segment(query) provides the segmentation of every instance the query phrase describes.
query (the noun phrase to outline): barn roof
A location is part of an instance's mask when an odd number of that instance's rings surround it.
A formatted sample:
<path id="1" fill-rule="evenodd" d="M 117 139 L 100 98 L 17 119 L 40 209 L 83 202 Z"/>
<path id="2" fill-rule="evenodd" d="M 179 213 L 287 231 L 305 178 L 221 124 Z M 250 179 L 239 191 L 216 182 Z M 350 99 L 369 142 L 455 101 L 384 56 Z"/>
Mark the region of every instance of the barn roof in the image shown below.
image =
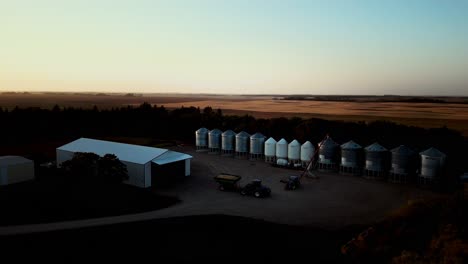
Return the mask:
<path id="1" fill-rule="evenodd" d="M 183 159 L 192 158 L 191 156 L 186 154 L 168 150 L 166 149 L 143 146 L 108 141 L 85 138 L 81 138 L 60 147 L 56 149 L 72 152 L 91 152 L 103 157 L 106 154 L 115 154 L 120 160 L 140 164 L 145 164 L 150 161 L 155 160 L 167 152 L 171 152 L 173 156 L 187 157 Z"/>
<path id="2" fill-rule="evenodd" d="M 19 156 L 0 156 L 0 166 L 4 166 L 20 164 L 32 162 L 32 161 L 23 157 Z"/>
<path id="3" fill-rule="evenodd" d="M 168 151 L 154 159 L 151 161 L 159 165 L 163 165 L 169 163 L 175 162 L 193 158 L 190 155 L 168 150 L 170 151 Z"/>

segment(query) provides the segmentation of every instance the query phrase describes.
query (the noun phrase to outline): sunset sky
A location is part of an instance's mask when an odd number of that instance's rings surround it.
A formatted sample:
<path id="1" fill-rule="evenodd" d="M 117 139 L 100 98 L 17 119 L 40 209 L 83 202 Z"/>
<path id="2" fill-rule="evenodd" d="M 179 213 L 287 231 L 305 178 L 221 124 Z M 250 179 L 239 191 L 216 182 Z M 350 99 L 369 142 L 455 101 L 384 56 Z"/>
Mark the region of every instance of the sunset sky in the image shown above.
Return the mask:
<path id="1" fill-rule="evenodd" d="M 384 1 L 362 0 L 302 0 L 179 0 L 158 1 L 150 0 L 0 0 L 0 91 L 64 91 L 217 93 L 292 94 L 357 94 L 468 95 L 468 0 L 392 0 Z"/>

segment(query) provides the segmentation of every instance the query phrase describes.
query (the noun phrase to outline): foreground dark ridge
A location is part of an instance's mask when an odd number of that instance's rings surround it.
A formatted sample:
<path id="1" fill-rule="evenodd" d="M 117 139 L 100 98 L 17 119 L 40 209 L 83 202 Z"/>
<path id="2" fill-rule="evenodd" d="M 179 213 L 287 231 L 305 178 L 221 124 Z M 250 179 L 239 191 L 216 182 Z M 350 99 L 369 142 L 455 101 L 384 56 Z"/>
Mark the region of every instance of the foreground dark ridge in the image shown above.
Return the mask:
<path id="1" fill-rule="evenodd" d="M 36 260 L 66 260 L 81 261 L 93 258 L 104 258 L 108 260 L 127 258 L 134 260 L 146 259 L 151 260 L 165 260 L 164 263 L 181 262 L 201 262 L 217 260 L 221 262 L 254 262 L 261 263 L 281 261 L 295 261 L 310 259 L 315 263 L 336 263 L 342 261 L 340 247 L 355 230 L 330 231 L 303 227 L 295 227 L 246 218 L 221 215 L 212 215 L 208 216 L 200 216 L 180 217 L 80 229 L 25 235 L 10 236 L 0 238 L 6 246 L 3 251 L 7 256 L 14 255 L 17 260 L 32 258 Z M 29 254 L 16 255 L 18 249 Z"/>

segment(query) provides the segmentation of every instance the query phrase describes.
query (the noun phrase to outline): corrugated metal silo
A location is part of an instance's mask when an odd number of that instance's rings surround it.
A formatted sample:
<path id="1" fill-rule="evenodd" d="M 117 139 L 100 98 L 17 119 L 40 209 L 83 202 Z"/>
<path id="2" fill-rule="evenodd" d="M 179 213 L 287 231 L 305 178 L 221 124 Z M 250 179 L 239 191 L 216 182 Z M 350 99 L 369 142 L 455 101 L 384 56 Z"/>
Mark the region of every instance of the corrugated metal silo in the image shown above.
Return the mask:
<path id="1" fill-rule="evenodd" d="M 307 141 L 303 144 L 302 145 L 300 150 L 301 162 L 303 167 L 306 167 L 307 165 L 311 160 L 313 156 L 315 151 L 315 147 L 313 145 L 310 141 Z"/>
<path id="2" fill-rule="evenodd" d="M 290 164 L 300 164 L 300 155 L 301 145 L 297 140 L 293 140 L 292 142 L 288 144 L 288 160 Z"/>
<path id="3" fill-rule="evenodd" d="M 269 139 L 265 141 L 264 151 L 265 157 L 265 161 L 270 163 L 274 163 L 276 159 L 276 145 L 277 141 L 274 138 L 270 137 Z"/>
<path id="4" fill-rule="evenodd" d="M 288 142 L 283 138 L 279 140 L 276 145 L 276 159 L 287 159 L 288 157 Z"/>
<path id="5" fill-rule="evenodd" d="M 415 170 L 415 152 L 409 148 L 401 144 L 400 146 L 391 150 L 391 165 L 389 177 L 389 181 L 396 183 L 404 183 L 408 182 L 410 176 L 414 174 Z"/>
<path id="6" fill-rule="evenodd" d="M 441 175 L 441 173 L 445 164 L 446 155 L 435 148 L 432 147 L 420 153 L 419 152 L 421 160 L 421 167 L 420 174 L 418 180 L 420 184 L 428 184 L 433 182 L 437 180 Z"/>
<path id="7" fill-rule="evenodd" d="M 209 130 L 205 128 L 200 128 L 195 132 L 196 140 L 196 150 L 200 152 L 203 151 L 207 151 L 208 149 L 208 136 Z"/>
<path id="8" fill-rule="evenodd" d="M 362 148 L 363 147 L 351 140 L 346 143 L 341 145 L 341 155 L 340 172 L 345 174 L 349 174 L 358 175 L 361 171 L 361 166 Z"/>
<path id="9" fill-rule="evenodd" d="M 235 148 L 236 156 L 239 157 L 247 157 L 249 152 L 249 141 L 250 135 L 247 133 L 243 131 L 241 132 L 239 132 L 235 137 Z"/>
<path id="10" fill-rule="evenodd" d="M 236 133 L 231 130 L 227 130 L 221 134 L 221 147 L 223 155 L 233 155 L 234 153 L 234 149 L 235 139 Z"/>
<path id="11" fill-rule="evenodd" d="M 263 134 L 259 133 L 256 133 L 251 136 L 250 137 L 250 158 L 255 160 L 256 159 L 263 158 L 263 154 L 264 148 L 265 137 Z"/>
<path id="12" fill-rule="evenodd" d="M 208 134 L 208 145 L 210 153 L 220 153 L 221 147 L 221 137 L 222 131 L 218 129 L 212 129 Z"/>
<path id="13" fill-rule="evenodd" d="M 318 163 L 319 170 L 336 170 L 337 164 L 336 160 L 338 144 L 331 139 L 331 137 L 327 136 L 323 141 L 318 144 L 319 148 L 319 152 Z"/>
<path id="14" fill-rule="evenodd" d="M 370 145 L 365 148 L 365 177 L 373 179 L 381 179 L 385 177 L 388 166 L 388 150 L 376 142 L 376 143 Z"/>

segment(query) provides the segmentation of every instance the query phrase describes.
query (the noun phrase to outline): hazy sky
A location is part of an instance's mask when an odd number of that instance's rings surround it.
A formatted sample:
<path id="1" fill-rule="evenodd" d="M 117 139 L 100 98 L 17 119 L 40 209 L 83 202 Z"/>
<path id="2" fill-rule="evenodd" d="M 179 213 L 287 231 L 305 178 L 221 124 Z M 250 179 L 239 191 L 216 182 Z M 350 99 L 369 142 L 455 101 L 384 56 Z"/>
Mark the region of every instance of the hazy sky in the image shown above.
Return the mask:
<path id="1" fill-rule="evenodd" d="M 166 1 L 148 0 L 0 0 L 0 90 L 61 91 L 231 93 L 295 93 L 318 94 L 405 94 L 468 95 L 468 0 L 354 0 L 306 0 L 224 0 L 170 0 Z"/>

